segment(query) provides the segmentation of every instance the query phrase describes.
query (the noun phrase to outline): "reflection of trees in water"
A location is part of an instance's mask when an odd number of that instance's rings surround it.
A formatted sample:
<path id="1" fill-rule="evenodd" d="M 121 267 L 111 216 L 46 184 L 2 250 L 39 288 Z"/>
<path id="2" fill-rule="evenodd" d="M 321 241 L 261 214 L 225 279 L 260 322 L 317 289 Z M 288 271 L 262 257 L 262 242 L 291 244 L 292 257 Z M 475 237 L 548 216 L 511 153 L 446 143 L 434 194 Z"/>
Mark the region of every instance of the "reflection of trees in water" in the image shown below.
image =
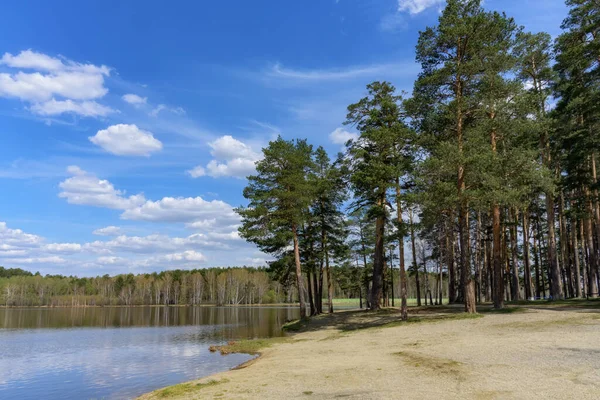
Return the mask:
<path id="1" fill-rule="evenodd" d="M 223 338 L 251 338 L 277 336 L 282 334 L 281 327 L 286 321 L 298 318 L 298 309 L 294 307 L 184 307 L 159 307 L 131 307 L 57 308 L 51 309 L 29 308 L 0 309 L 0 319 L 3 328 L 54 328 L 77 327 L 162 327 L 192 325 L 203 326 L 213 326 L 218 327 L 216 335 Z"/>

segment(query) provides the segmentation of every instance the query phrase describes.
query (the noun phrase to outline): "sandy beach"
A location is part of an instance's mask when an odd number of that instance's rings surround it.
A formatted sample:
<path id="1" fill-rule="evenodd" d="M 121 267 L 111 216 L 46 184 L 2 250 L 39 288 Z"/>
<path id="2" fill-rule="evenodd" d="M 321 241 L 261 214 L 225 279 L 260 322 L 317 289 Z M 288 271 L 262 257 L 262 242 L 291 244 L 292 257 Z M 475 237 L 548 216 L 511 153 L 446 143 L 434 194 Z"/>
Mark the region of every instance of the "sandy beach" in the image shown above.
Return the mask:
<path id="1" fill-rule="evenodd" d="M 146 399 L 170 398 L 177 399 L 286 399 L 299 398 L 328 399 L 337 398 L 360 399 L 510 399 L 533 398 L 556 399 L 597 399 L 600 387 L 600 315 L 597 308 L 527 307 L 511 313 L 484 313 L 478 318 L 466 318 L 450 309 L 440 313 L 432 308 L 412 311 L 413 323 L 401 323 L 395 310 L 373 314 L 359 311 L 347 311 L 315 318 L 300 331 L 261 350 L 261 356 L 241 368 L 153 392 L 140 397 Z"/>

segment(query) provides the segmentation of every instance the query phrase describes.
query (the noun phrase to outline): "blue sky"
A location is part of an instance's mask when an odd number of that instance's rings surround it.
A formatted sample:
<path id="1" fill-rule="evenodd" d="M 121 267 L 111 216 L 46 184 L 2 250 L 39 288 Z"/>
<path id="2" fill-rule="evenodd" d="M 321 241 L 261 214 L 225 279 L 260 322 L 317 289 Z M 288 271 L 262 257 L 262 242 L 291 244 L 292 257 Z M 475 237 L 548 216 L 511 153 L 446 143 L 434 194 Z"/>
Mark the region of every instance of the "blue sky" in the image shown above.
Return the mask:
<path id="1" fill-rule="evenodd" d="M 335 0 L 291 1 L 272 0 L 240 1 L 49 1 L 6 3 L 0 19 L 0 265 L 50 273 L 88 275 L 154 271 L 162 269 L 236 265 L 262 265 L 270 258 L 239 238 L 234 207 L 245 204 L 241 192 L 262 147 L 279 134 L 286 138 L 308 138 L 311 143 L 323 146 L 333 155 L 354 132 L 343 124 L 346 106 L 364 96 L 364 85 L 374 80 L 388 80 L 409 93 L 419 70 L 413 56 L 419 30 L 436 23 L 443 0 Z M 567 11 L 562 0 L 485 0 L 486 8 L 502 9 L 531 31 L 546 31 L 556 36 Z"/>

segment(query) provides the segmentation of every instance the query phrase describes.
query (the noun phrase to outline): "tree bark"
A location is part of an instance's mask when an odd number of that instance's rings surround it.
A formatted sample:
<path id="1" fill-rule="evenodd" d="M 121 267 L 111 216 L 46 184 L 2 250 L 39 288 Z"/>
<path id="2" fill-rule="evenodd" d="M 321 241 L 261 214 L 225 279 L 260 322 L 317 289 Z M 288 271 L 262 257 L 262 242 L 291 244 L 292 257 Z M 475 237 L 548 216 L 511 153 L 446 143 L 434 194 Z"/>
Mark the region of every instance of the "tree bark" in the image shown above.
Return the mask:
<path id="1" fill-rule="evenodd" d="M 414 228 L 413 217 L 413 210 L 409 207 L 409 213 L 410 231 L 412 251 L 413 267 L 414 272 L 415 270 L 416 293 L 417 299 L 417 306 L 421 306 L 421 296 L 419 276 L 419 270 L 417 262 L 415 240 Z"/>
<path id="2" fill-rule="evenodd" d="M 533 234 L 533 250 L 534 254 L 535 276 L 535 295 L 536 299 L 541 299 L 540 284 L 540 262 L 537 242 L 536 237 L 538 233 L 539 235 L 539 230 L 535 230 L 537 231 Z"/>
<path id="3" fill-rule="evenodd" d="M 293 242 L 296 271 L 297 284 L 301 319 L 306 318 L 306 308 L 304 296 L 304 286 L 302 276 L 298 237 L 297 231 L 297 227 L 294 223 L 292 226 Z"/>
<path id="4" fill-rule="evenodd" d="M 573 219 L 571 229 L 572 245 L 573 253 L 573 257 L 575 272 L 575 286 L 576 296 L 580 299 L 582 296 L 581 281 L 581 277 L 579 257 L 579 246 L 577 236 L 578 232 L 577 225 L 578 221 L 575 219 Z"/>
<path id="5" fill-rule="evenodd" d="M 329 261 L 329 254 L 327 251 L 325 254 L 325 265 L 327 277 L 328 295 L 328 310 L 330 314 L 333 313 L 333 294 L 334 288 Z M 359 295 L 361 295 L 360 304 L 360 308 L 362 308 L 362 294 Z M 359 291 L 360 289 L 360 284 L 359 286 Z"/>
<path id="6" fill-rule="evenodd" d="M 310 315 L 313 316 L 317 314 L 317 311 L 315 306 L 314 299 L 313 295 L 314 291 L 312 272 L 307 272 L 307 278 L 308 294 L 310 311 Z"/>
<path id="7" fill-rule="evenodd" d="M 529 238 L 529 219 L 528 210 L 524 208 L 523 213 L 523 243 L 524 271 L 524 275 L 525 297 L 528 301 L 532 299 L 532 285 L 531 274 Z"/>
<path id="8" fill-rule="evenodd" d="M 510 214 L 513 214 L 511 219 L 513 223 L 509 229 L 510 233 L 510 237 L 512 260 L 511 287 L 512 297 L 513 301 L 520 301 L 520 288 L 519 275 L 518 256 L 517 239 L 518 211 L 515 209 L 511 209 Z"/>
<path id="9" fill-rule="evenodd" d="M 561 263 L 563 271 L 563 275 L 564 295 L 570 297 L 574 297 L 571 273 L 571 259 L 569 253 L 569 246 L 567 226 L 566 223 L 564 194 L 562 191 L 560 195 L 559 212 L 559 228 L 561 255 Z"/>
<path id="10" fill-rule="evenodd" d="M 381 308 L 381 304 L 383 284 L 384 260 L 385 256 L 384 251 L 385 215 L 384 208 L 386 203 L 385 198 L 385 193 L 381 193 L 377 204 L 380 208 L 379 214 L 376 219 L 375 234 L 376 240 L 374 252 L 373 269 L 373 274 L 370 304 L 372 310 L 377 310 Z"/>
<path id="11" fill-rule="evenodd" d="M 591 217 L 592 215 L 592 203 L 589 197 L 589 192 L 586 188 L 586 200 L 587 214 L 584 218 L 584 228 L 586 239 L 586 245 L 588 249 L 589 259 L 589 266 L 588 289 L 588 296 L 594 298 L 598 297 L 598 289 L 597 276 L 598 272 L 597 265 L 597 254 L 594 245 Z"/>
<path id="12" fill-rule="evenodd" d="M 495 204 L 492 209 L 493 248 L 493 293 L 494 309 L 500 309 L 504 307 L 504 284 L 502 260 L 501 226 L 500 225 L 500 209 L 499 205 Z"/>
<path id="13" fill-rule="evenodd" d="M 549 276 L 550 282 L 550 295 L 553 300 L 564 298 L 561 280 L 560 267 L 557 261 L 555 229 L 555 221 L 554 200 L 551 193 L 546 193 L 546 207 L 548 230 L 548 268 L 550 272 Z"/>

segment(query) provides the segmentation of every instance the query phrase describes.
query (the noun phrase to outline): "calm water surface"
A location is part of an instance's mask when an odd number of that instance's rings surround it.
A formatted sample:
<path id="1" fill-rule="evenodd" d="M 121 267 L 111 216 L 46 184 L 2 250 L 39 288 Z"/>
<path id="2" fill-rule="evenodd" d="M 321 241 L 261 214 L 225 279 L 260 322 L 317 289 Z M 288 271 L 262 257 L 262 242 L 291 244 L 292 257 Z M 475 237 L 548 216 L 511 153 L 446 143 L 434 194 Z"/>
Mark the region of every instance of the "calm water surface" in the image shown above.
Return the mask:
<path id="1" fill-rule="evenodd" d="M 0 399 L 128 399 L 158 388 L 194 379 L 231 368 L 250 359 L 250 355 L 234 354 L 223 356 L 208 351 L 208 346 L 236 339 L 280 336 L 282 323 L 299 317 L 298 308 L 252 307 L 139 307 L 131 308 L 107 308 L 0 309 Z"/>

